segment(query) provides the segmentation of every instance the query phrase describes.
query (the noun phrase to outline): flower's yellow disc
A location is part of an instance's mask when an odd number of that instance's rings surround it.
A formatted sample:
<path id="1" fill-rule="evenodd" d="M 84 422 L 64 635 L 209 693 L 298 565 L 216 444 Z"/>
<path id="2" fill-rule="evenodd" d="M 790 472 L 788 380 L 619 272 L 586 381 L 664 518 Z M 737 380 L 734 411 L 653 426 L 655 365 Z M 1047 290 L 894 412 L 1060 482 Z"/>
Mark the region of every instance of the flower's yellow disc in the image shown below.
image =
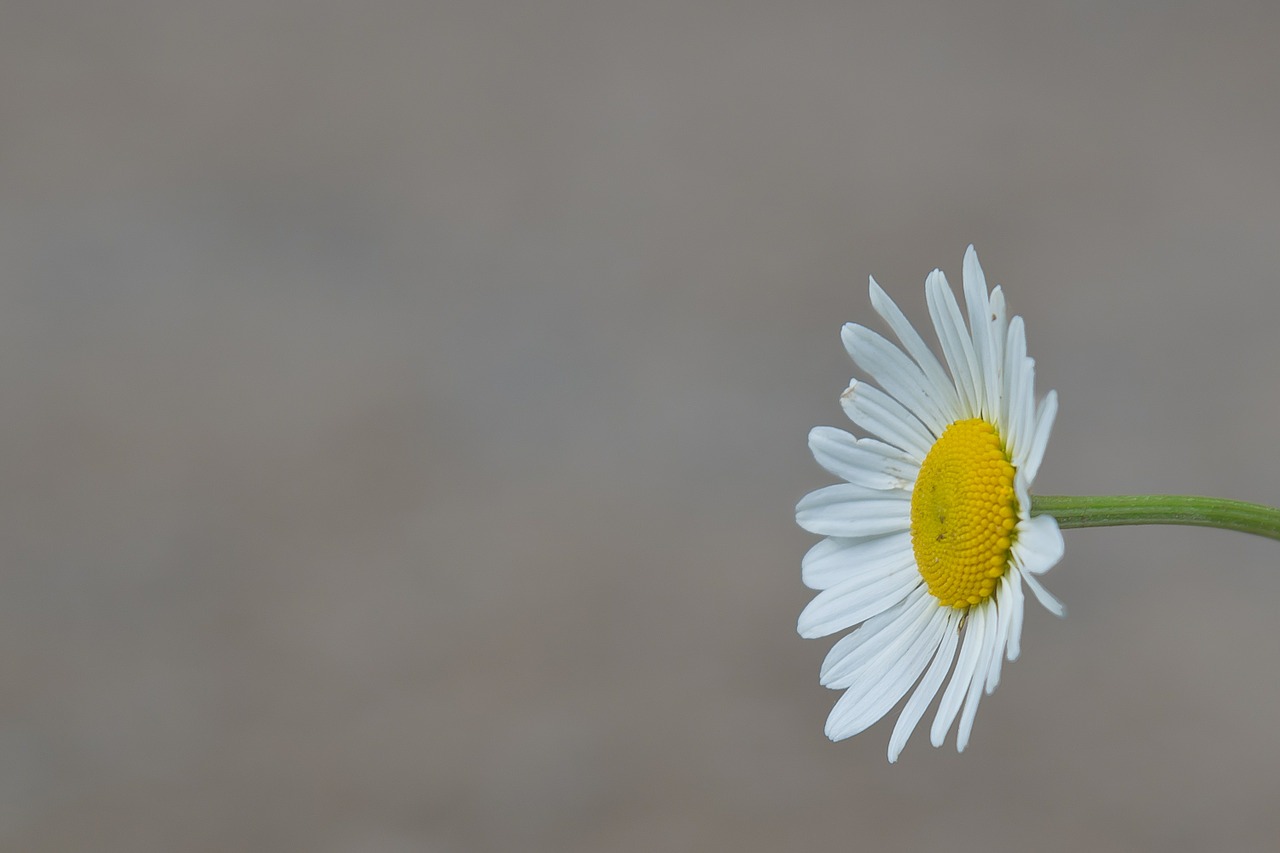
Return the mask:
<path id="1" fill-rule="evenodd" d="M 1010 536 L 1018 517 L 1014 483 L 1015 468 L 1008 458 L 995 427 L 979 418 L 954 422 L 942 434 L 923 461 L 911 498 L 911 536 L 918 569 L 933 596 L 946 606 L 964 608 L 980 603 L 992 595 L 999 578 L 1006 572 L 1011 548 Z"/>

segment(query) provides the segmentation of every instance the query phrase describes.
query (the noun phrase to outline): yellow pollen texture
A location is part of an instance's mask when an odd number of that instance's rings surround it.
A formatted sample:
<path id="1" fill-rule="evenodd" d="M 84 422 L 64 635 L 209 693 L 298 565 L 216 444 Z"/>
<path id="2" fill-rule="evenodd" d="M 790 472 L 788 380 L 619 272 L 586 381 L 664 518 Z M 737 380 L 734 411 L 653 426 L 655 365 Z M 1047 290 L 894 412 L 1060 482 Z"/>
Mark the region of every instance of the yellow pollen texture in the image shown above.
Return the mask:
<path id="1" fill-rule="evenodd" d="M 961 609 L 980 603 L 993 594 L 997 583 L 1008 567 L 1012 532 L 1018 515 L 1014 486 L 1015 469 L 1007 457 L 995 427 L 983 419 L 959 420 L 945 429 L 924 460 L 913 491 L 911 505 L 911 535 L 917 566 L 929 589 L 941 604 Z"/>

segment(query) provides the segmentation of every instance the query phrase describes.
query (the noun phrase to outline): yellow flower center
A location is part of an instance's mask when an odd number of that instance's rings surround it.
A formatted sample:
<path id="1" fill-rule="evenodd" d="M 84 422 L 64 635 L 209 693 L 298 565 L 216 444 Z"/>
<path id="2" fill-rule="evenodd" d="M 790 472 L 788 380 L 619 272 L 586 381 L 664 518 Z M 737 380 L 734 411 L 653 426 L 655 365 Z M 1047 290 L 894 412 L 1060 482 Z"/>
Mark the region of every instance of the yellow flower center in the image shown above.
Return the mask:
<path id="1" fill-rule="evenodd" d="M 1015 469 L 1007 455 L 994 425 L 977 418 L 956 422 L 947 427 L 926 456 L 916 481 L 911 500 L 911 535 L 917 566 L 931 593 L 944 605 L 962 609 L 980 603 L 993 594 L 997 582 L 1007 569 L 1011 545 L 1011 533 L 1017 520 L 1017 502 L 1014 486 Z"/>

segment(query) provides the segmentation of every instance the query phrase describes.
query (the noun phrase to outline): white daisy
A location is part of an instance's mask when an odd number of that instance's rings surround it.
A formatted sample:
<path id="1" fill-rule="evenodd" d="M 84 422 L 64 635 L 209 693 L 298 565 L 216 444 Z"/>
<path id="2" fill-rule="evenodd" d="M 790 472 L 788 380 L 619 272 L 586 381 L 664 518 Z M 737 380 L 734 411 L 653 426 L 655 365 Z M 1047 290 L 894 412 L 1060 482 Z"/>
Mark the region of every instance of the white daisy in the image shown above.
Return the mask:
<path id="1" fill-rule="evenodd" d="M 798 502 L 797 523 L 808 531 L 828 537 L 813 547 L 803 559 L 803 581 L 820 592 L 799 616 L 799 634 L 813 639 L 862 625 L 836 643 L 821 666 L 821 684 L 844 691 L 828 718 L 825 733 L 835 741 L 858 734 L 886 715 L 915 686 L 891 735 L 887 756 L 893 763 L 955 664 L 931 728 L 932 744 L 940 747 L 959 713 L 957 749 L 966 748 L 981 694 L 997 687 L 1003 657 L 1018 658 L 1024 606 L 1023 582 L 1049 611 L 1062 616 L 1063 608 L 1036 578 L 1062 559 L 1064 545 L 1056 520 L 1046 515 L 1031 517 L 1029 488 L 1040 465 L 1057 408 L 1055 392 L 1034 404 L 1034 361 L 1027 357 L 1022 317 L 1008 318 L 1001 288 L 990 291 L 972 245 L 964 258 L 963 285 L 969 325 L 940 270 L 926 278 L 926 300 L 948 370 L 873 278 L 870 283 L 871 303 L 902 344 L 900 348 L 867 327 L 847 323 L 841 337 L 854 362 L 878 387 L 854 379 L 840 399 L 849 419 L 875 438 L 856 438 L 841 430 L 819 426 L 810 433 L 809 444 L 819 465 L 847 482 L 817 490 Z"/>

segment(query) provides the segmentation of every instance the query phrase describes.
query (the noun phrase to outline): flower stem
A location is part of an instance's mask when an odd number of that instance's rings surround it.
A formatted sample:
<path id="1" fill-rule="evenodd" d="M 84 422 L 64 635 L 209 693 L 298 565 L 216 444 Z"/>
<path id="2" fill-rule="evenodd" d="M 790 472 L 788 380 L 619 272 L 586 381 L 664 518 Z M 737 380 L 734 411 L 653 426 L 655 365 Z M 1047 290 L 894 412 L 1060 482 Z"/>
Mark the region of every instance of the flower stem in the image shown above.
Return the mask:
<path id="1" fill-rule="evenodd" d="M 1129 495 L 1125 496 L 1033 496 L 1031 510 L 1032 516 L 1043 514 L 1054 517 L 1062 529 L 1153 524 L 1213 527 L 1243 532 L 1280 540 L 1280 509 L 1259 504 L 1209 497 L 1175 495 Z"/>

